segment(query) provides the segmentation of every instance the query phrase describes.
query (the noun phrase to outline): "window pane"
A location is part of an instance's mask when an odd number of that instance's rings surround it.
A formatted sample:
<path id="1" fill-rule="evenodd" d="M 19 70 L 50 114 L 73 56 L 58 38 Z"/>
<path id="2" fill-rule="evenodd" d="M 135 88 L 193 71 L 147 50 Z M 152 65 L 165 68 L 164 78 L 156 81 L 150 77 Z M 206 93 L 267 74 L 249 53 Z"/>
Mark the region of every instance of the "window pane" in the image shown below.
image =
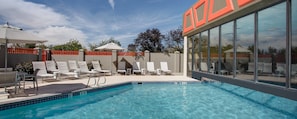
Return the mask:
<path id="1" fill-rule="evenodd" d="M 285 86 L 286 62 L 285 56 L 286 46 L 286 3 L 284 2 L 282 3 L 274 6 L 267 9 L 265 9 L 259 12 L 259 35 L 258 44 L 259 42 L 258 51 L 258 65 L 257 69 L 258 73 L 258 81 L 273 84 Z"/>
<path id="2" fill-rule="evenodd" d="M 208 50 L 208 31 L 204 31 L 206 32 L 202 32 L 201 35 L 201 61 L 199 66 L 200 70 L 200 71 L 205 72 L 209 71 L 207 70 L 207 66 Z"/>
<path id="3" fill-rule="evenodd" d="M 236 47 L 237 45 L 236 52 L 236 71 L 241 73 L 236 74 L 236 78 L 241 79 L 254 80 L 254 54 L 254 23 L 255 25 L 254 18 L 254 14 L 253 14 L 246 16 L 237 20 L 237 34 Z"/>
<path id="4" fill-rule="evenodd" d="M 192 55 L 193 41 L 194 36 L 190 37 L 188 39 L 188 59 L 187 60 L 188 64 L 188 68 L 187 75 L 188 77 L 192 77 Z"/>
<path id="5" fill-rule="evenodd" d="M 199 55 L 200 50 L 199 47 L 199 40 L 200 34 L 196 34 L 198 35 L 195 35 L 193 41 L 194 39 L 193 44 L 193 50 L 194 48 L 193 55 L 194 60 L 193 63 L 193 71 L 198 71 L 197 66 L 198 68 L 199 60 L 200 60 Z"/>
<path id="6" fill-rule="evenodd" d="M 216 62 L 218 61 L 219 45 L 219 31 L 218 27 L 211 29 L 210 32 L 210 63 L 208 65 L 209 70 L 210 68 L 209 72 L 211 73 L 214 73 L 215 63 Z"/>
<path id="7" fill-rule="evenodd" d="M 224 75 L 228 74 L 227 76 L 232 77 L 230 74 L 231 74 L 232 68 L 231 69 L 225 66 L 226 64 L 230 64 L 233 65 L 233 56 L 232 58 L 233 50 L 233 43 L 234 37 L 233 32 L 234 22 L 230 22 L 221 26 L 221 48 L 222 50 L 221 61 L 217 62 L 216 64 L 217 68 L 216 68 L 218 73 L 220 74 L 224 74 Z M 233 67 L 232 65 L 231 67 Z"/>
<path id="8" fill-rule="evenodd" d="M 291 73 L 292 74 L 291 79 L 291 87 L 293 88 L 297 88 L 297 79 L 296 75 L 297 71 L 297 2 L 296 0 L 292 0 L 292 26 L 291 24 L 292 28 L 292 52 L 291 56 L 292 66 L 291 64 L 292 68 Z"/>

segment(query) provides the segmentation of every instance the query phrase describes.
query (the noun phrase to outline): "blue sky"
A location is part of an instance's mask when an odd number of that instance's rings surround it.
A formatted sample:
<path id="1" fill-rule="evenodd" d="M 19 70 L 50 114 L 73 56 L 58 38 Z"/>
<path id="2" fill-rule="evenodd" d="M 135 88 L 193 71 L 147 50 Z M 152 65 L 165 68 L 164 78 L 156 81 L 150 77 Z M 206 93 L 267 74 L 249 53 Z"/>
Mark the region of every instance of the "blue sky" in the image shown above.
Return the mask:
<path id="1" fill-rule="evenodd" d="M 175 29 L 182 25 L 182 17 L 184 12 L 194 4 L 198 0 L 117 0 L 0 0 L 0 24 L 4 24 L 8 22 L 12 25 L 23 28 L 27 31 L 32 32 L 48 40 L 47 45 L 54 45 L 66 43 L 71 39 L 76 39 L 87 48 L 89 43 L 98 44 L 103 40 L 107 40 L 111 37 L 121 42 L 123 48 L 127 48 L 128 44 L 132 43 L 139 33 L 151 28 L 158 28 L 164 35 L 170 30 Z"/>

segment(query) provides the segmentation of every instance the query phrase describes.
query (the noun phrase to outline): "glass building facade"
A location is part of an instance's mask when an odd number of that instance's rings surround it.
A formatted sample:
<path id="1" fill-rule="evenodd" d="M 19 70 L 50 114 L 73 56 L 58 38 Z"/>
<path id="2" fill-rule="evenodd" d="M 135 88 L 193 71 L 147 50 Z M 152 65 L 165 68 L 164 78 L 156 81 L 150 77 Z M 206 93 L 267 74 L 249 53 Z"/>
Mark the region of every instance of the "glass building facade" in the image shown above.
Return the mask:
<path id="1" fill-rule="evenodd" d="M 251 12 L 241 12 L 239 16 L 228 20 L 221 19 L 221 23 L 211 24 L 188 34 L 184 35 L 188 41 L 188 53 L 187 57 L 188 67 L 187 76 L 199 79 L 207 78 L 240 85 L 262 91 L 286 97 L 287 96 L 281 95 L 283 89 L 294 93 L 285 94 L 288 95 L 296 94 L 297 84 L 297 0 L 279 0 L 275 2 Z M 292 99 L 297 99 L 296 96 L 288 96 Z M 263 91 L 261 88 L 263 86 Z"/>

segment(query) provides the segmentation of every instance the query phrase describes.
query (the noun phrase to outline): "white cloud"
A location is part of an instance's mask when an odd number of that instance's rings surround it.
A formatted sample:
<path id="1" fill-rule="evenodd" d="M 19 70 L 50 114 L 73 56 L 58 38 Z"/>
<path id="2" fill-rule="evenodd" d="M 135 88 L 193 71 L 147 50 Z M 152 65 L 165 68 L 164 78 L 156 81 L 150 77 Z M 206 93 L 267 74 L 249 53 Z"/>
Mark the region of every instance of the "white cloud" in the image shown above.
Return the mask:
<path id="1" fill-rule="evenodd" d="M 46 28 L 42 30 L 37 34 L 40 36 L 47 39 L 49 41 L 44 44 L 49 45 L 58 45 L 63 44 L 67 42 L 71 39 L 73 39 L 77 40 L 84 46 L 86 46 L 85 41 L 86 43 L 87 36 L 81 31 L 76 29 L 65 27 L 63 27 L 51 26 Z"/>
<path id="2" fill-rule="evenodd" d="M 128 47 L 126 46 L 132 43 L 134 43 L 134 39 L 138 36 L 137 35 L 136 33 L 125 33 L 127 34 L 122 34 L 116 35 L 115 39 L 119 41 L 120 41 L 120 42 L 123 48 L 124 47 Z"/>
<path id="3" fill-rule="evenodd" d="M 74 28 L 65 27 L 65 26 L 70 26 L 72 24 L 67 18 L 65 15 L 55 12 L 55 10 L 45 5 L 39 4 L 34 3 L 21 0 L 0 0 L 0 17 L 8 22 L 13 25 L 16 26 L 23 28 L 23 27 L 27 27 L 25 30 L 31 31 L 37 33 L 40 37 L 44 38 L 49 41 L 44 44 L 49 45 L 58 45 L 63 44 L 67 42 L 71 39 L 75 39 L 79 41 L 84 47 L 86 42 L 87 37 L 82 31 Z M 64 27 L 58 27 L 59 26 L 64 26 Z"/>
<path id="4" fill-rule="evenodd" d="M 89 12 L 88 10 L 80 9 L 75 9 L 71 7 L 67 7 L 68 4 L 61 2 L 61 5 L 56 8 L 56 9 L 43 4 L 36 3 L 30 2 L 23 0 L 0 0 L 0 19 L 3 23 L 7 21 L 12 25 L 23 28 L 23 29 L 32 31 L 37 32 L 40 37 L 44 37 L 48 39 L 46 45 L 51 44 L 57 45 L 62 44 L 67 42 L 71 39 L 75 39 L 79 40 L 81 44 L 87 47 L 87 43 L 98 43 L 102 40 L 107 40 L 111 37 L 113 37 L 121 42 L 122 46 L 125 47 L 129 44 L 137 37 L 138 33 L 142 32 L 149 28 L 163 28 L 159 30 L 163 32 L 174 27 L 179 27 L 171 25 L 171 24 L 181 17 L 180 14 L 171 15 L 162 11 L 155 13 L 139 11 L 134 11 L 137 13 L 129 14 L 129 13 L 124 15 L 116 14 L 118 12 L 110 11 L 105 11 Z M 108 0 L 109 5 L 111 6 L 114 11 L 115 8 L 115 0 Z M 61 6 L 63 6 L 65 6 L 62 11 L 58 11 Z"/>
<path id="5" fill-rule="evenodd" d="M 113 10 L 114 10 L 115 4 L 114 0 L 108 0 L 109 3 Z"/>
<path id="6" fill-rule="evenodd" d="M 56 12 L 51 8 L 41 4 L 36 4 L 31 2 L 27 2 L 22 0 L 0 0 L 0 16 L 8 22 L 22 26 L 33 28 L 48 27 L 46 26 L 53 25 L 66 25 L 68 24 L 67 17 L 63 15 Z"/>

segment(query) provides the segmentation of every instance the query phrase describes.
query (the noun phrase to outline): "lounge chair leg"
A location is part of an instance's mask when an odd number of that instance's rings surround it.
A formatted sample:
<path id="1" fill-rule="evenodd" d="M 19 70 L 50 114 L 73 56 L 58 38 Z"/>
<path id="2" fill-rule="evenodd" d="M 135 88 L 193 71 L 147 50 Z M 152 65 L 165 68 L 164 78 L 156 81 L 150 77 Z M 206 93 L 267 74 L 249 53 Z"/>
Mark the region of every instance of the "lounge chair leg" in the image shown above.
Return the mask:
<path id="1" fill-rule="evenodd" d="M 87 87 L 88 87 L 90 79 L 90 76 L 87 83 Z"/>
<path id="2" fill-rule="evenodd" d="M 38 91 L 38 82 L 36 80 L 35 84 L 36 82 L 36 88 Z"/>

